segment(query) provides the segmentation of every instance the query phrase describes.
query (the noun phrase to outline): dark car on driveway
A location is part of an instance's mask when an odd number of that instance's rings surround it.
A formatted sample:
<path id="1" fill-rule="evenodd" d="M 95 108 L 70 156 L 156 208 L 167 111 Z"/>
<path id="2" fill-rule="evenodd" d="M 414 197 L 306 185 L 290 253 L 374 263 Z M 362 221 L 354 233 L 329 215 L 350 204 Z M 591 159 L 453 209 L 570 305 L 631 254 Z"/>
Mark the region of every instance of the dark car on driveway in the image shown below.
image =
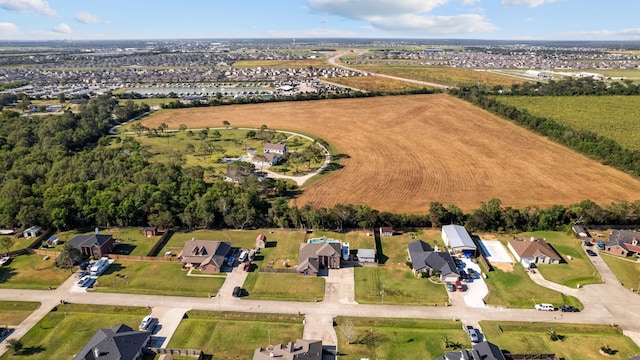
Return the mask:
<path id="1" fill-rule="evenodd" d="M 589 256 L 597 256 L 596 252 L 592 251 L 594 250 L 587 249 L 586 252 Z"/>
<path id="2" fill-rule="evenodd" d="M 580 310 L 573 306 L 565 305 L 563 305 L 558 308 L 561 312 L 579 312 Z"/>

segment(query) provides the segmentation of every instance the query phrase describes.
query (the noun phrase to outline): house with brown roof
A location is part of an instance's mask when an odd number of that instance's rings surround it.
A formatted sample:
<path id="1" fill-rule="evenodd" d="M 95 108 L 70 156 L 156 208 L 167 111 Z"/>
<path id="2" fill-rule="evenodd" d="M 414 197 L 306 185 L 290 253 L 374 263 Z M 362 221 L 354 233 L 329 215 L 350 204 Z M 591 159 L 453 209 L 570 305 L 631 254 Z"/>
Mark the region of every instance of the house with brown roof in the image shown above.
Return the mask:
<path id="1" fill-rule="evenodd" d="M 338 242 L 328 242 L 305 243 L 300 244 L 298 263 L 296 269 L 298 274 L 304 276 L 318 276 L 319 271 L 326 269 L 340 269 L 341 253 L 341 244 Z"/>
<path id="2" fill-rule="evenodd" d="M 604 251 L 620 256 L 629 256 L 635 254 L 640 254 L 640 234 L 626 230 L 613 230 L 607 242 L 604 247 Z"/>
<path id="3" fill-rule="evenodd" d="M 380 232 L 380 236 L 393 236 L 393 234 L 394 232 L 392 227 L 380 227 L 379 232 Z"/>
<path id="4" fill-rule="evenodd" d="M 279 344 L 265 349 L 261 348 L 256 349 L 254 353 L 253 360 L 272 360 L 275 358 L 286 360 L 322 360 L 322 340 L 307 340 L 299 339 L 294 343 L 290 341 L 287 345 Z"/>
<path id="5" fill-rule="evenodd" d="M 227 256 L 231 250 L 231 244 L 227 242 L 212 241 L 204 240 L 198 240 L 192 239 L 191 241 L 187 241 L 177 258 L 182 263 L 184 267 L 191 268 L 195 268 L 203 272 L 209 272 L 216 273 L 220 272 Z"/>
<path id="6" fill-rule="evenodd" d="M 512 239 L 508 241 L 508 246 L 507 246 L 514 256 L 525 268 L 529 268 L 531 263 L 538 264 L 557 264 L 561 262 L 562 258 L 545 240 L 532 237 L 530 239 L 518 238 Z"/>

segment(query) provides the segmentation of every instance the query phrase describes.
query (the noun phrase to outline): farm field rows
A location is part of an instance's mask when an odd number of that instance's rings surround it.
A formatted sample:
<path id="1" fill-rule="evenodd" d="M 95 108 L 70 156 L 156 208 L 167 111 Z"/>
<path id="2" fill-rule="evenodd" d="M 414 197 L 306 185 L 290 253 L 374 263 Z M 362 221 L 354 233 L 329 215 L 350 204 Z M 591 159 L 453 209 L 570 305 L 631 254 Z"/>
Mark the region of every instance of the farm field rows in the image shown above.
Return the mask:
<path id="1" fill-rule="evenodd" d="M 637 120 L 640 115 L 640 96 L 603 96 L 595 97 L 550 96 L 540 97 L 530 96 L 526 97 L 522 96 L 500 96 L 499 101 L 505 104 L 529 111 L 533 115 L 552 118 L 561 123 L 577 129 L 586 130 L 608 137 L 616 141 L 624 147 L 635 150 L 640 150 L 640 144 L 637 140 L 640 135 L 640 124 Z"/>
<path id="2" fill-rule="evenodd" d="M 397 96 L 370 98 L 240 105 L 160 111 L 141 121 L 143 125 L 156 129 L 162 122 L 175 129 L 184 122 L 189 128 L 217 126 L 224 118 L 235 126 L 260 127 L 263 123 L 274 129 L 299 131 L 320 137 L 332 144 L 344 157 L 341 163 L 344 167 L 307 187 L 295 201 L 298 206 L 311 202 L 318 206 L 330 207 L 338 203 L 365 204 L 382 211 L 426 213 L 430 202 L 437 201 L 447 204 L 455 204 L 466 210 L 478 207 L 480 203 L 495 197 L 500 198 L 503 206 L 551 205 L 576 203 L 588 198 L 601 204 L 617 199 L 634 200 L 640 198 L 640 181 L 629 175 L 596 162 L 458 99 L 443 94 L 431 95 Z"/>

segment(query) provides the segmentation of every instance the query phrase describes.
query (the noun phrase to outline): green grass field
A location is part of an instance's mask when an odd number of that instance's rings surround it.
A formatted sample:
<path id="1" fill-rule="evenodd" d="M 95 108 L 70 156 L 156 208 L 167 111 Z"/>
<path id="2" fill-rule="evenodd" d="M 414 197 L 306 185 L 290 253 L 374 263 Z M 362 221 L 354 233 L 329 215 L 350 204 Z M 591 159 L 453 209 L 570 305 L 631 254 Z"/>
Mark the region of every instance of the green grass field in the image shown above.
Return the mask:
<path id="1" fill-rule="evenodd" d="M 418 239 L 425 241 L 433 247 L 436 243 L 440 245 L 440 250 L 444 249 L 442 240 L 441 239 L 441 229 L 423 229 L 413 232 L 409 232 L 389 237 L 381 237 L 383 259 L 379 259 L 381 263 L 385 263 L 399 265 L 405 264 L 408 260 L 408 256 L 407 245 L 412 242 Z"/>
<path id="2" fill-rule="evenodd" d="M 321 277 L 305 277 L 292 273 L 261 273 L 256 270 L 249 274 L 244 284 L 243 288 L 247 291 L 249 299 L 264 300 L 299 301 L 304 301 L 309 302 L 320 301 L 324 298 L 325 286 L 325 280 Z"/>
<path id="3" fill-rule="evenodd" d="M 640 135 L 640 124 L 637 120 L 640 115 L 640 96 L 597 96 L 571 97 L 567 96 L 539 97 L 534 96 L 528 97 L 522 97 L 500 96 L 499 101 L 505 104 L 529 111 L 533 115 L 552 118 L 560 123 L 576 129 L 587 130 L 612 139 L 616 141 L 624 147 L 635 150 L 640 150 L 640 144 L 637 140 Z"/>
<path id="4" fill-rule="evenodd" d="M 444 306 L 448 301 L 448 296 L 444 285 L 434 283 L 425 278 L 416 278 L 408 267 L 359 267 L 355 269 L 355 299 L 359 303 L 379 304 L 383 302 L 382 295 L 384 286 L 384 304 L 407 305 L 413 305 Z"/>
<path id="5" fill-rule="evenodd" d="M 606 358 L 617 359 L 627 359 L 631 356 L 640 352 L 640 348 L 629 338 L 623 335 L 620 329 L 605 325 L 593 325 L 585 324 L 510 322 L 480 321 L 482 330 L 487 339 L 512 354 L 533 353 L 555 353 L 559 358 L 567 360 L 593 360 Z M 604 356 L 599 353 L 600 346 L 609 345 L 613 349 L 619 351 L 613 356 Z M 552 329 L 559 335 L 563 336 L 563 340 L 551 341 L 547 332 Z"/>
<path id="6" fill-rule="evenodd" d="M 117 243 L 112 252 L 115 254 L 119 254 L 137 256 L 146 256 L 153 246 L 160 239 L 161 234 L 154 237 L 146 237 L 143 232 L 143 228 L 134 227 L 136 228 L 112 228 L 100 229 L 100 233 L 111 235 L 115 238 Z M 54 235 L 63 241 L 68 241 L 77 235 L 91 234 L 94 233 L 95 229 L 90 230 L 86 229 L 82 230 L 71 230 L 63 232 L 59 232 Z M 59 245 L 49 250 L 60 251 L 63 247 Z"/>
<path id="7" fill-rule="evenodd" d="M 136 294 L 179 296 L 206 297 L 210 294 L 215 295 L 225 281 L 225 274 L 211 274 L 217 277 L 205 277 L 187 276 L 187 272 L 182 270 L 182 264 L 175 262 L 146 262 L 117 260 L 97 280 L 95 287 L 97 292 L 114 292 Z"/>
<path id="8" fill-rule="evenodd" d="M 337 317 L 335 321 L 339 345 L 340 359 L 349 360 L 357 360 L 365 358 L 374 359 L 403 359 L 407 360 L 434 359 L 438 356 L 442 356 L 447 351 L 456 351 L 452 348 L 446 349 L 444 345 L 445 336 L 453 343 L 457 344 L 462 348 L 470 348 L 470 343 L 459 322 L 444 320 L 385 319 L 374 319 Z M 346 337 L 350 334 L 350 342 Z"/>
<path id="9" fill-rule="evenodd" d="M 71 274 L 70 270 L 57 269 L 54 265 L 53 257 L 45 261 L 43 256 L 34 254 L 32 255 L 22 255 L 12 259 L 10 263 L 0 268 L 0 288 L 46 289 L 50 286 L 55 287 L 64 282 Z"/>
<path id="10" fill-rule="evenodd" d="M 453 86 L 462 86 L 481 85 L 490 87 L 497 85 L 509 86 L 517 83 L 519 84 L 525 81 L 507 76 L 498 75 L 483 71 L 476 71 L 472 69 L 415 65 L 349 65 L 355 68 L 370 72 L 383 74 L 446 85 Z"/>
<path id="11" fill-rule="evenodd" d="M 69 304 L 59 306 L 57 310 L 49 313 L 25 335 L 21 339 L 24 345 L 21 355 L 15 357 L 6 352 L 0 359 L 21 359 L 38 360 L 61 359 L 72 359 L 77 353 L 95 333 L 100 328 L 110 328 L 116 325 L 123 323 L 137 330 L 137 326 L 142 318 L 148 314 L 148 309 L 116 306 Z"/>
<path id="12" fill-rule="evenodd" d="M 0 301 L 0 328 L 7 326 L 14 326 L 18 325 L 25 319 L 35 310 L 40 306 L 40 303 L 36 302 L 3 301 Z"/>
<path id="13" fill-rule="evenodd" d="M 325 236 L 328 238 L 336 239 L 344 242 L 348 242 L 352 254 L 357 253 L 357 249 L 362 248 L 371 249 L 375 249 L 375 243 L 374 236 L 369 232 L 363 230 L 361 231 L 351 231 L 343 233 L 337 232 L 316 230 L 307 236 L 309 239 L 314 238 L 319 238 Z M 369 236 L 366 234 L 369 233 Z"/>
<path id="14" fill-rule="evenodd" d="M 593 265 L 588 259 L 581 247 L 582 241 L 577 239 L 571 234 L 547 231 L 545 232 L 539 232 L 516 234 L 517 237 L 529 238 L 533 236 L 537 238 L 544 238 L 561 256 L 566 262 L 559 264 L 539 264 L 538 268 L 540 272 L 547 280 L 570 287 L 575 288 L 578 284 L 582 285 L 602 283 L 601 277 Z M 568 256 L 572 257 L 571 261 Z"/>
<path id="15" fill-rule="evenodd" d="M 214 359 L 251 359 L 256 348 L 268 346 L 270 338 L 272 345 L 283 344 L 302 338 L 303 332 L 302 317 L 294 315 L 280 315 L 262 314 L 195 311 L 189 311 L 186 318 L 182 321 L 167 347 L 195 349 L 202 349 L 205 354 L 212 355 Z"/>
<path id="16" fill-rule="evenodd" d="M 611 255 L 601 251 L 599 254 L 624 287 L 637 289 L 640 289 L 640 263 L 634 261 L 633 257 L 624 258 L 613 255 Z"/>
<path id="17" fill-rule="evenodd" d="M 545 288 L 534 283 L 525 272 L 524 268 L 519 264 L 515 264 L 513 271 L 507 272 L 497 269 L 487 274 L 489 278 L 485 279 L 490 292 L 485 301 L 489 305 L 513 308 L 533 308 L 534 304 L 539 303 L 550 303 L 559 306 L 565 304 L 571 305 L 582 308 L 582 304 L 574 297 L 565 295 L 555 291 Z"/>

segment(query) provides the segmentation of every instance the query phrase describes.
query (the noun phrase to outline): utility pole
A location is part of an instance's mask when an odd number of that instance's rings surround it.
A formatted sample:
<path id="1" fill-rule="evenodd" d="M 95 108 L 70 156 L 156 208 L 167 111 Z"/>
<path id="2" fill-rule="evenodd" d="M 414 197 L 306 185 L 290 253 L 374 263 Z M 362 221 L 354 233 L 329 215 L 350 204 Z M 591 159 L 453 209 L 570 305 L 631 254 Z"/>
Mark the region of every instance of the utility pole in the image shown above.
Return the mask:
<path id="1" fill-rule="evenodd" d="M 384 304 L 384 296 L 385 290 L 385 286 L 383 283 L 382 287 L 381 296 L 381 304 Z"/>

